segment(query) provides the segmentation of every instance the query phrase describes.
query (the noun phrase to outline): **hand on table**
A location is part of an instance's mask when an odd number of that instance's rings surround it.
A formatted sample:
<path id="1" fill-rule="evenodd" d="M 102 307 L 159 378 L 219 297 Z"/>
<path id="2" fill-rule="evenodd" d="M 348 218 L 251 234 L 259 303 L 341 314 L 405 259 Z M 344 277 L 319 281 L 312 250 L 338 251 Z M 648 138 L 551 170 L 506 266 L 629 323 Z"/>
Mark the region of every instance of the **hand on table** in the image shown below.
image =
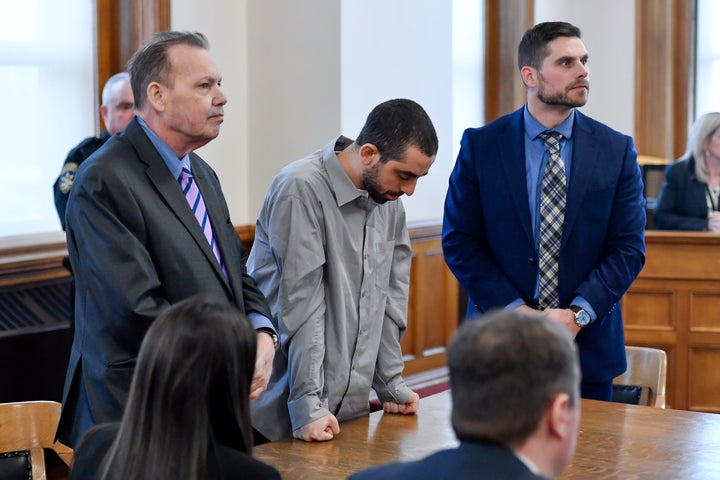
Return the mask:
<path id="1" fill-rule="evenodd" d="M 331 414 L 328 414 L 320 418 L 295 430 L 292 435 L 297 439 L 298 439 L 310 442 L 311 441 L 328 441 L 333 439 L 340 431 L 338 422 L 335 416 Z"/>
<path id="2" fill-rule="evenodd" d="M 419 406 L 419 395 L 413 391 L 406 403 L 401 403 L 388 401 L 383 404 L 383 411 L 386 413 L 396 413 L 408 415 L 417 413 Z"/>

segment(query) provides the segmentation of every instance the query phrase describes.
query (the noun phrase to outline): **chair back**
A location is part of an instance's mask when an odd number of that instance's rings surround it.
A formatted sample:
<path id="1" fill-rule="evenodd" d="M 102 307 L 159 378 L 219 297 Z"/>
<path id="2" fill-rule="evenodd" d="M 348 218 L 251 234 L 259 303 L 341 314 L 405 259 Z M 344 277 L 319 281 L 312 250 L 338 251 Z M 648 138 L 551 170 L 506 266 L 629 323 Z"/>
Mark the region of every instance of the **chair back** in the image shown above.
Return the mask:
<path id="1" fill-rule="evenodd" d="M 28 402 L 6 403 L 0 404 L 0 453 L 29 451 L 33 480 L 46 480 L 45 460 L 43 448 L 53 449 L 68 467 L 72 464 L 73 450 L 59 442 L 54 441 L 62 404 L 52 401 L 30 401 Z"/>
<path id="2" fill-rule="evenodd" d="M 671 161 L 666 158 L 648 155 L 638 155 L 637 159 L 640 167 L 644 186 L 644 194 L 645 198 L 654 201 L 659 195 L 665 176 L 665 169 Z"/>
<path id="3" fill-rule="evenodd" d="M 638 404 L 661 408 L 665 408 L 666 398 L 667 356 L 663 350 L 654 348 L 633 346 L 626 346 L 627 371 L 614 379 L 614 385 L 629 385 L 642 387 Z"/>

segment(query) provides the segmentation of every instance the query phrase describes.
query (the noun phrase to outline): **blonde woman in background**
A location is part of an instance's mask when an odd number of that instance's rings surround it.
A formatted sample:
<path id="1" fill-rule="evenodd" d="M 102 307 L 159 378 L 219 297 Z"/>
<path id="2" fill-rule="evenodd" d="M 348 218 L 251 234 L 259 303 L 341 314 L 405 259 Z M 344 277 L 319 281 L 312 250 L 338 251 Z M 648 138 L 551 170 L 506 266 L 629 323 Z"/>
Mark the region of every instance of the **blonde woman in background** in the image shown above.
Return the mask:
<path id="1" fill-rule="evenodd" d="M 720 112 L 711 112 L 703 115 L 696 120 L 690 132 L 686 152 L 675 162 L 667 167 L 655 214 L 655 222 L 658 229 L 673 230 L 688 230 L 720 232 Z"/>

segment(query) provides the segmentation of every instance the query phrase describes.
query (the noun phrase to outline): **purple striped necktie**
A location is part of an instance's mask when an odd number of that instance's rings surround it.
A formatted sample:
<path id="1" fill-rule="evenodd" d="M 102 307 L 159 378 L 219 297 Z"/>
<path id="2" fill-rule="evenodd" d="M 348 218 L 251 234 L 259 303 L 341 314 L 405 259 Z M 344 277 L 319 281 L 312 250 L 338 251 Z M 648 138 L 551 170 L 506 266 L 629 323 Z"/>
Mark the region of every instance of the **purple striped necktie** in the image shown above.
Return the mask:
<path id="1" fill-rule="evenodd" d="M 201 194 L 190 170 L 184 165 L 179 178 L 179 182 L 187 201 L 202 229 L 204 234 L 220 265 L 227 279 L 227 274 L 223 260 L 217 243 L 215 239 L 210 220 Z"/>

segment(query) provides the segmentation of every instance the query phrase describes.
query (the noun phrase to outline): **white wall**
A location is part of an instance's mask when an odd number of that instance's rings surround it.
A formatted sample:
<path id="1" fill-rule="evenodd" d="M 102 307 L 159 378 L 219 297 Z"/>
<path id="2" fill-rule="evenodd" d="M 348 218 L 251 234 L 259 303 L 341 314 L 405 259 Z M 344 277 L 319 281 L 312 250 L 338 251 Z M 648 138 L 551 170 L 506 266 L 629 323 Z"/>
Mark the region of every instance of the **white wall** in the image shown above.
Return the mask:
<path id="1" fill-rule="evenodd" d="M 210 40 L 212 53 L 223 75 L 223 89 L 228 98 L 225 121 L 219 137 L 197 152 L 216 169 L 221 180 L 234 224 L 254 224 L 270 181 L 277 171 L 289 162 L 315 150 L 338 131 L 340 111 L 339 18 L 339 6 L 332 0 L 277 1 L 245 0 L 171 0 L 171 28 L 203 31 Z"/>
<path id="2" fill-rule="evenodd" d="M 337 0 L 249 0 L 248 5 L 248 42 L 249 73 L 247 106 L 248 114 L 248 150 L 249 174 L 245 179 L 250 181 L 246 186 L 246 214 L 242 223 L 254 223 L 272 178 L 283 166 L 320 148 L 339 132 L 340 112 L 340 6 Z"/>
<path id="3" fill-rule="evenodd" d="M 171 28 L 177 30 L 200 31 L 206 35 L 210 43 L 210 50 L 223 77 L 222 88 L 228 99 L 225 109 L 225 118 L 219 137 L 196 152 L 212 165 L 221 180 L 230 210 L 232 220 L 235 225 L 253 223 L 248 212 L 248 173 L 249 169 L 248 156 L 248 115 L 247 102 L 248 80 L 247 17 L 246 0 L 205 0 L 201 2 L 190 0 L 172 0 L 171 5 Z"/>
<path id="4" fill-rule="evenodd" d="M 427 176 L 419 180 L 414 196 L 403 198 L 409 222 L 442 218 L 444 196 L 447 188 L 447 179 L 453 164 L 455 147 L 452 137 L 453 66 L 452 43 L 452 2 L 440 2 L 433 0 L 342 0 L 342 102 L 341 127 L 344 134 L 353 138 L 359 133 L 369 112 L 375 105 L 392 98 L 409 98 L 421 104 L 432 120 L 438 134 L 440 148 L 435 162 Z"/>
<path id="5" fill-rule="evenodd" d="M 433 120 L 439 135 L 440 151 L 429 176 L 420 180 L 415 195 L 404 200 L 410 222 L 441 219 L 448 175 L 456 157 L 462 126 L 478 126 L 482 118 L 482 58 L 463 74 L 457 44 L 468 40 L 457 31 L 473 32 L 465 16 L 452 20 L 459 7 L 474 9 L 478 24 L 482 26 L 481 0 L 273 0 L 171 0 L 172 28 L 200 30 L 208 35 L 213 53 L 224 76 L 224 89 L 230 100 L 221 136 L 199 152 L 218 170 L 235 224 L 254 223 L 270 180 L 282 166 L 321 147 L 337 133 L 355 137 L 373 105 L 393 97 L 410 97 L 424 106 Z M 634 3 L 623 0 L 535 0 L 536 20 L 566 20 L 580 27 L 590 55 L 591 96 L 583 111 L 621 131 L 632 134 L 634 95 Z M 473 92 L 466 79 L 459 82 L 460 74 L 477 78 L 477 91 Z M 483 41 L 481 27 L 474 34 L 480 47 Z M 459 114 L 458 104 L 468 108 Z M 453 90 L 464 84 L 462 93 Z"/>

